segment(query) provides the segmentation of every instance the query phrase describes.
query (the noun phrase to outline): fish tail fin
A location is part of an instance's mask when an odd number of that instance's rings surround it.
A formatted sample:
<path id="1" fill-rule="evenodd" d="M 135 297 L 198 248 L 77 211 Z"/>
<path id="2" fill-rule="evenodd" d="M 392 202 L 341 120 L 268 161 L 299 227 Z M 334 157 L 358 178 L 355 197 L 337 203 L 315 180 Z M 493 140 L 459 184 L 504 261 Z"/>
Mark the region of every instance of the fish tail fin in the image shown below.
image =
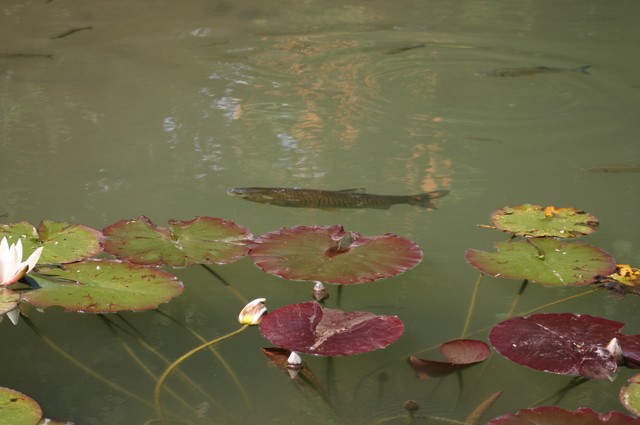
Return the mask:
<path id="1" fill-rule="evenodd" d="M 439 198 L 446 196 L 449 192 L 448 190 L 438 190 L 415 195 L 409 196 L 407 202 L 411 205 L 424 208 L 433 209 L 437 208 L 429 201 Z"/>
<path id="2" fill-rule="evenodd" d="M 572 71 L 583 74 L 588 75 L 590 75 L 590 72 L 587 70 L 592 66 L 590 65 L 586 65 L 584 66 L 573 68 L 570 70 Z"/>

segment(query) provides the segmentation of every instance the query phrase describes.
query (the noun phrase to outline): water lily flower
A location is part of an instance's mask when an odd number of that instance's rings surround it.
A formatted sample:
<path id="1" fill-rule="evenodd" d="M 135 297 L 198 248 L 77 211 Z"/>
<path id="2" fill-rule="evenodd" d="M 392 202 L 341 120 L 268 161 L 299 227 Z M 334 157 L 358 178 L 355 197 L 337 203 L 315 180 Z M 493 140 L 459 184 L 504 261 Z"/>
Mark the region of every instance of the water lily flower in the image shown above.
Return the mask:
<path id="1" fill-rule="evenodd" d="M 13 284 L 20 280 L 29 272 L 33 269 L 40 257 L 43 247 L 37 248 L 29 257 L 26 261 L 22 261 L 23 250 L 20 238 L 17 243 L 9 245 L 5 236 L 0 243 L 0 286 L 8 286 Z"/>
<path id="2" fill-rule="evenodd" d="M 238 318 L 239 322 L 244 325 L 256 325 L 260 323 L 264 315 L 267 311 L 265 304 L 265 298 L 259 298 L 252 301 L 245 306 L 241 311 Z"/>

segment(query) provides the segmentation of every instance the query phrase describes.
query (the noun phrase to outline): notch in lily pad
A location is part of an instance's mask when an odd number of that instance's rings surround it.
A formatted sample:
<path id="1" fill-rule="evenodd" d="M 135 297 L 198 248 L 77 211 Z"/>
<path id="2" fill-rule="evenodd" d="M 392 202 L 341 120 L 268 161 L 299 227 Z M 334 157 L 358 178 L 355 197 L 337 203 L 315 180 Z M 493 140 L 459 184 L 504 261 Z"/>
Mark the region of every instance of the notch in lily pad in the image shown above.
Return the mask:
<path id="1" fill-rule="evenodd" d="M 506 206 L 491 213 L 491 219 L 496 228 L 517 236 L 571 238 L 588 234 L 595 231 L 599 223 L 597 217 L 578 209 L 570 207 L 564 208 L 557 208 L 553 206 L 543 207 L 539 205 L 524 204 L 513 207 Z"/>
<path id="2" fill-rule="evenodd" d="M 363 311 L 352 311 L 348 312 L 335 309 L 323 308 L 319 303 L 313 301 L 289 305 L 268 313 L 263 319 L 260 325 L 261 332 L 269 341 L 285 349 L 302 353 L 326 356 L 353 355 L 364 353 L 384 348 L 398 339 L 404 332 L 404 323 L 396 316 L 385 316 Z"/>
<path id="3" fill-rule="evenodd" d="M 445 360 L 439 361 L 419 358 L 415 356 L 411 356 L 407 359 L 409 364 L 418 378 L 423 379 L 433 378 L 446 376 L 481 362 L 487 359 L 491 353 L 488 345 L 482 341 L 463 339 L 459 339 L 444 343 L 440 347 L 441 354 Z"/>
<path id="4" fill-rule="evenodd" d="M 471 249 L 467 250 L 465 258 L 473 267 L 490 276 L 513 279 L 526 280 L 550 286 L 586 285 L 596 282 L 599 276 L 605 276 L 613 273 L 616 267 L 614 259 L 605 251 L 592 245 L 578 242 L 570 243 L 553 238 L 524 238 L 526 239 L 505 241 L 496 244 L 497 252 L 488 252 Z"/>
<path id="5" fill-rule="evenodd" d="M 145 215 L 132 220 L 121 220 L 105 228 L 103 232 L 106 237 L 105 244 L 105 251 L 131 263 L 150 265 L 164 265 L 179 267 L 197 264 L 226 264 L 237 260 L 247 254 L 252 236 L 248 229 L 229 220 L 211 217 L 199 217 L 189 221 L 169 220 L 168 228 L 157 226 Z"/>
<path id="6" fill-rule="evenodd" d="M 504 321 L 494 326 L 489 335 L 490 342 L 499 353 L 515 363 L 537 370 L 566 375 L 578 375 L 591 379 L 613 379 L 619 366 L 623 365 L 636 366 L 640 360 L 640 335 L 626 335 L 621 333 L 624 323 L 594 316 L 565 313 L 550 313 L 515 317 Z"/>
<path id="7" fill-rule="evenodd" d="M 83 225 L 52 221 L 48 220 L 42 220 L 37 229 L 29 222 L 20 222 L 0 225 L 0 240 L 5 236 L 10 244 L 16 243 L 19 238 L 22 242 L 25 258 L 40 247 L 44 247 L 43 252 L 39 260 L 39 264 L 64 264 L 83 260 L 95 256 L 101 252 L 103 235 L 100 231 Z"/>
<path id="8" fill-rule="evenodd" d="M 411 269 L 423 259 L 423 253 L 419 246 L 406 238 L 391 234 L 369 237 L 364 236 L 359 233 L 345 231 L 342 225 L 334 226 L 302 226 L 291 228 L 284 228 L 258 237 L 249 253 L 254 263 L 264 271 L 290 280 L 317 281 L 338 284 L 349 284 L 369 282 L 384 278 L 392 277 Z"/>

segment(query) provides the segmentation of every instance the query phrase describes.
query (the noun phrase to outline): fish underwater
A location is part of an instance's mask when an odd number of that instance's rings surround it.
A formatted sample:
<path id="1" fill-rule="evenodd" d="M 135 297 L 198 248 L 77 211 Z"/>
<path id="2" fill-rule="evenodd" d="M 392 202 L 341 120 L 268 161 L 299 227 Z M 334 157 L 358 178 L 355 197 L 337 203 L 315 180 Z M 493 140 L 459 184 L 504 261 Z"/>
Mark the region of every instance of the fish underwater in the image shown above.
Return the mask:
<path id="1" fill-rule="evenodd" d="M 510 77 L 529 76 L 548 73 L 555 73 L 574 72 L 587 75 L 591 75 L 588 70 L 591 66 L 589 65 L 573 68 L 558 68 L 542 66 L 518 68 L 503 68 L 482 72 L 478 72 L 475 74 L 481 76 L 502 77 Z"/>
<path id="2" fill-rule="evenodd" d="M 604 165 L 594 165 L 581 168 L 582 171 L 594 172 L 603 173 L 636 173 L 640 172 L 640 164 L 606 164 Z"/>
<path id="3" fill-rule="evenodd" d="M 366 208 L 387 209 L 396 204 L 408 204 L 423 208 L 436 209 L 431 200 L 443 197 L 448 194 L 448 190 L 441 190 L 412 195 L 378 195 L 361 192 L 356 189 L 341 190 L 337 191 L 297 188 L 246 187 L 248 188 L 233 188 L 228 190 L 227 194 L 245 199 L 250 201 L 288 207 L 331 209 L 336 208 Z"/>

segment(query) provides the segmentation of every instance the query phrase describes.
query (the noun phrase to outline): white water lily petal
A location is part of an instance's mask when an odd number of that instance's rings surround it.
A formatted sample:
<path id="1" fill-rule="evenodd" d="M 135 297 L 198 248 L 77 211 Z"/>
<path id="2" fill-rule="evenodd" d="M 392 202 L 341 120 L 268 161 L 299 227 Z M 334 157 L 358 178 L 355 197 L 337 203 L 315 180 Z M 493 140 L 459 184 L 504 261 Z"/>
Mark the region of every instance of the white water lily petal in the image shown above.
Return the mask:
<path id="1" fill-rule="evenodd" d="M 6 313 L 6 316 L 9 318 L 13 325 L 17 325 L 19 320 L 20 314 L 20 312 L 18 308 L 15 308 Z"/>
<path id="2" fill-rule="evenodd" d="M 43 247 L 39 247 L 32 253 L 26 261 L 21 264 L 28 265 L 28 269 L 27 273 L 33 269 L 37 263 L 42 253 L 43 249 Z"/>
<path id="3" fill-rule="evenodd" d="M 259 298 L 252 301 L 245 306 L 241 311 L 238 318 L 239 322 L 244 325 L 255 325 L 259 324 L 262 318 L 267 311 L 265 304 L 265 298 Z"/>
<path id="4" fill-rule="evenodd" d="M 26 261 L 22 262 L 22 258 L 23 250 L 21 240 L 10 246 L 5 236 L 0 243 L 0 286 L 7 286 L 15 283 L 22 278 L 26 274 L 34 268 L 42 253 L 43 247 L 40 247 L 33 252 Z"/>
<path id="5" fill-rule="evenodd" d="M 287 360 L 288 367 L 293 368 L 299 368 L 302 364 L 302 359 L 300 355 L 296 352 L 292 350 Z"/>

